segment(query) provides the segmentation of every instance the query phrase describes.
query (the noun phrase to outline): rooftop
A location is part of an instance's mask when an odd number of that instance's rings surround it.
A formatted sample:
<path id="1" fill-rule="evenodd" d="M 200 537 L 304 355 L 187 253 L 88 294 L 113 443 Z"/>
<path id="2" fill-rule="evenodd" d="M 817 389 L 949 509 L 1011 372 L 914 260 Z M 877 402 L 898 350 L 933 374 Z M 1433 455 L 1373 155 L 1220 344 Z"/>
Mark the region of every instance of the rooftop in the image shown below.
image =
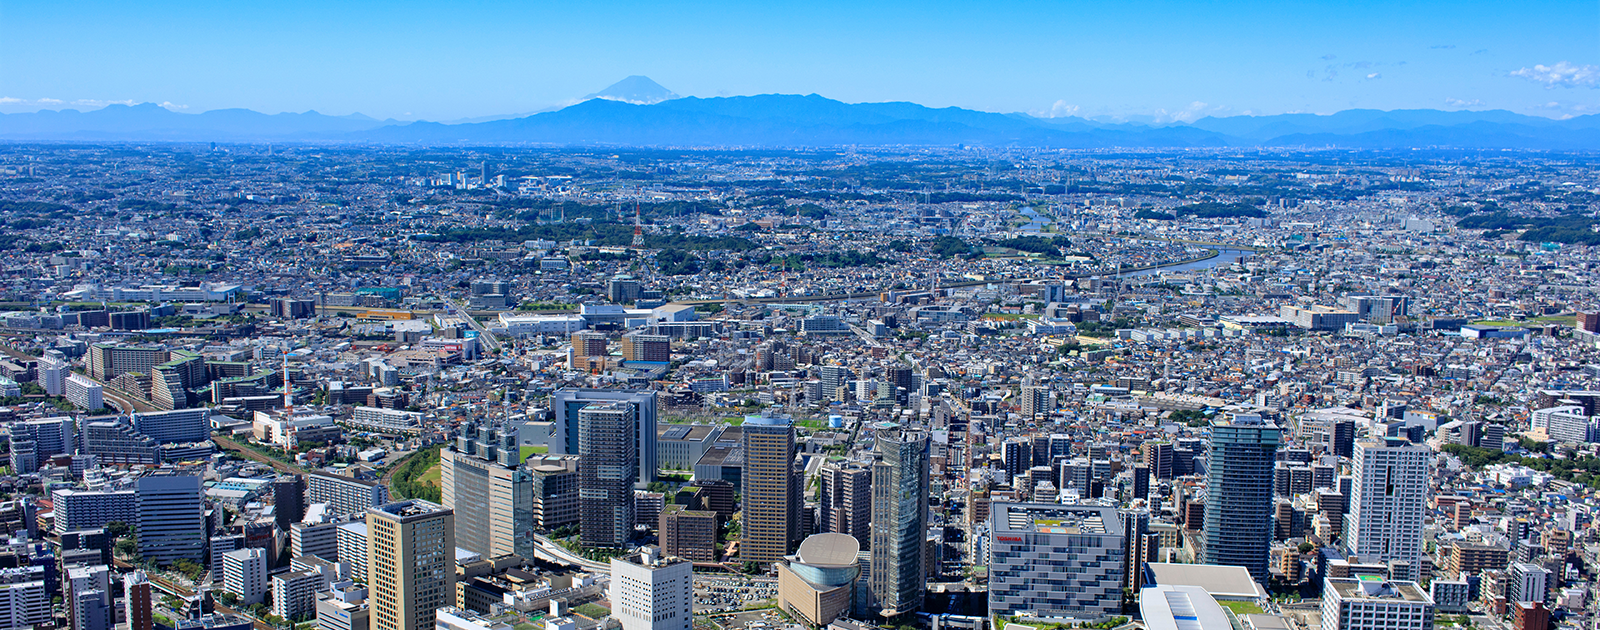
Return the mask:
<path id="1" fill-rule="evenodd" d="M 1215 598 L 1227 600 L 1252 600 L 1265 598 L 1267 594 L 1260 585 L 1253 580 L 1248 570 L 1241 566 L 1162 563 L 1146 563 L 1146 569 L 1150 585 L 1198 586 Z"/>
<path id="2" fill-rule="evenodd" d="M 1342 600 L 1398 601 L 1434 604 L 1433 600 L 1414 582 L 1406 581 L 1391 581 L 1379 579 L 1375 576 L 1359 578 L 1327 578 L 1327 587 L 1333 589 Z"/>
<path id="3" fill-rule="evenodd" d="M 995 533 L 1018 533 L 1027 532 L 1057 534 L 1099 534 L 1120 533 L 1121 520 L 1114 508 L 1101 506 L 1079 506 L 1039 503 L 994 503 L 991 508 L 995 517 Z"/>
<path id="4" fill-rule="evenodd" d="M 1141 589 L 1139 599 L 1140 612 L 1148 630 L 1231 630 L 1232 625 L 1223 609 L 1206 590 L 1198 586 L 1186 585 L 1156 585 Z"/>

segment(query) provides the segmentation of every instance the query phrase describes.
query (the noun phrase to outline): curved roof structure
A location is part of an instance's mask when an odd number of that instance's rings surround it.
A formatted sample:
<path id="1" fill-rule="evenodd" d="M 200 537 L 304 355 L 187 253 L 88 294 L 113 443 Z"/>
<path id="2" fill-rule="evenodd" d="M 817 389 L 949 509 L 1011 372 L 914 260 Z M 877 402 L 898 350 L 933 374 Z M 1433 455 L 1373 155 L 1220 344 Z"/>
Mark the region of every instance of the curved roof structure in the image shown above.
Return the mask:
<path id="1" fill-rule="evenodd" d="M 799 561 L 804 564 L 821 567 L 855 566 L 860 548 L 859 541 L 849 534 L 837 533 L 820 533 L 808 537 L 801 544 L 797 553 Z"/>

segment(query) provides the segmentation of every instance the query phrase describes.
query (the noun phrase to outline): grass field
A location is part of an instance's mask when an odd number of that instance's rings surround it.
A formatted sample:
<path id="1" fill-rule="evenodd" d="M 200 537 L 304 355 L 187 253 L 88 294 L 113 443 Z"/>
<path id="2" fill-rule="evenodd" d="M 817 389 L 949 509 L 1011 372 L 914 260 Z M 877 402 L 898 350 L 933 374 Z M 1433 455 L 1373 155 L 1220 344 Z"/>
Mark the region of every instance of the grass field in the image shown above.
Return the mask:
<path id="1" fill-rule="evenodd" d="M 599 619 L 610 615 L 610 610 L 604 607 L 594 603 L 586 603 L 574 608 L 573 611 L 594 619 Z"/>
<path id="2" fill-rule="evenodd" d="M 1218 603 L 1229 609 L 1237 615 L 1254 614 L 1262 614 L 1263 610 L 1260 606 L 1251 602 L 1239 601 L 1223 601 L 1219 600 Z"/>
<path id="3" fill-rule="evenodd" d="M 548 454 L 549 449 L 548 446 L 521 446 L 519 451 L 520 459 L 525 460 L 535 454 Z"/>
<path id="4" fill-rule="evenodd" d="M 442 487 L 441 477 L 442 471 L 441 464 L 435 464 L 417 478 L 416 482 L 431 484 L 436 487 Z"/>

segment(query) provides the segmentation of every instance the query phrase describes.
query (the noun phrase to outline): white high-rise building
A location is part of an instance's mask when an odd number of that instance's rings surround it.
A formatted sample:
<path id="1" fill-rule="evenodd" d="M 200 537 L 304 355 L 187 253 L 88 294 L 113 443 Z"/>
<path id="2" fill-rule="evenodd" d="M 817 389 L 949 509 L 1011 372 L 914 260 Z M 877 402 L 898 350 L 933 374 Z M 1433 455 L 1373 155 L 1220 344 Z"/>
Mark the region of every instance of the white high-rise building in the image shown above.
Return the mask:
<path id="1" fill-rule="evenodd" d="M 63 396 L 65 391 L 65 380 L 71 373 L 69 362 L 47 356 L 39 359 L 38 364 L 39 382 L 49 396 Z"/>
<path id="2" fill-rule="evenodd" d="M 367 525 L 365 521 L 355 521 L 338 525 L 336 534 L 337 556 L 341 561 L 350 563 L 355 579 L 365 583 L 368 575 L 367 555 L 368 535 Z"/>
<path id="3" fill-rule="evenodd" d="M 69 402 L 85 410 L 94 411 L 104 408 L 102 386 L 87 377 L 78 374 L 74 374 L 67 377 L 64 383 L 63 394 Z"/>
<path id="4" fill-rule="evenodd" d="M 612 615 L 621 625 L 623 630 L 693 630 L 692 610 L 693 586 L 692 563 L 676 558 L 663 558 L 656 547 L 644 547 L 635 554 L 611 559 L 611 582 L 608 596 L 613 608 Z"/>
<path id="5" fill-rule="evenodd" d="M 1434 451 L 1426 447 L 1397 440 L 1364 440 L 1356 442 L 1353 453 L 1353 484 L 1348 513 L 1344 518 L 1343 543 L 1348 553 L 1366 562 L 1404 562 L 1408 564 L 1403 577 L 1416 578 L 1420 576 L 1423 550 L 1422 532 L 1428 486 L 1428 477 Z"/>
<path id="6" fill-rule="evenodd" d="M 43 580 L 25 580 L 0 584 L 0 627 L 11 628 L 35 627 L 49 622 L 51 617 L 51 597 L 46 594 L 45 584 Z"/>
<path id="7" fill-rule="evenodd" d="M 223 557 L 223 590 L 238 595 L 245 606 L 262 603 L 269 587 L 268 580 L 267 562 L 264 550 L 259 548 L 246 548 L 226 553 Z"/>

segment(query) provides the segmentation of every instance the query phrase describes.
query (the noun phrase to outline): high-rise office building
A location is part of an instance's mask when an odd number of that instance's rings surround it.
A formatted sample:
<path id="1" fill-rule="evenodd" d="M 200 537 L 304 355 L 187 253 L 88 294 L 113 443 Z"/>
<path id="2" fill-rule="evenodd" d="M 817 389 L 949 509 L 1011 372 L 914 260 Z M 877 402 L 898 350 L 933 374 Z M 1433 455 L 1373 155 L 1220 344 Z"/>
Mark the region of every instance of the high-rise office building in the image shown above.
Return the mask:
<path id="1" fill-rule="evenodd" d="M 673 557 L 662 557 L 655 547 L 645 547 L 637 553 L 610 559 L 611 581 L 608 596 L 612 606 L 612 616 L 621 626 L 622 630 L 692 630 L 693 575 L 691 562 Z"/>
<path id="2" fill-rule="evenodd" d="M 631 448 L 636 455 L 637 471 L 634 476 L 634 482 L 640 490 L 657 478 L 657 393 L 650 390 L 612 390 L 565 388 L 551 394 L 551 405 L 556 419 L 549 445 L 551 454 L 579 455 L 579 410 L 591 403 L 621 402 L 633 408 L 636 427 Z"/>
<path id="3" fill-rule="evenodd" d="M 578 524 L 580 519 L 580 474 L 577 470 L 562 466 L 546 464 L 535 466 L 532 471 L 531 494 L 534 527 L 539 530 L 548 531 L 564 526 Z"/>
<path id="4" fill-rule="evenodd" d="M 367 513 L 368 544 L 367 558 L 372 630 L 422 630 L 434 628 L 437 609 L 455 604 L 454 526 L 452 511 L 434 503 L 414 499 L 371 508 Z"/>
<path id="5" fill-rule="evenodd" d="M 745 462 L 742 478 L 742 540 L 739 551 L 741 561 L 774 562 L 787 554 L 798 532 L 799 498 L 795 491 L 795 433 L 789 418 L 781 416 L 752 416 L 742 425 Z"/>
<path id="6" fill-rule="evenodd" d="M 639 431 L 636 405 L 621 401 L 590 403 L 576 411 L 580 483 L 579 493 L 581 539 L 585 546 L 622 548 L 631 536 L 635 518 L 635 505 L 631 496 L 638 472 L 637 438 Z"/>
<path id="7" fill-rule="evenodd" d="M 456 546 L 488 557 L 513 554 L 532 559 L 534 553 L 533 474 L 521 466 L 519 445 L 515 428 L 478 426 L 468 423 L 451 446 L 441 449 L 441 495 L 443 506 L 454 511 Z"/>
<path id="8" fill-rule="evenodd" d="M 1235 414 L 1230 418 L 1213 421 L 1207 475 L 1207 496 L 1204 513 L 1204 564 L 1244 566 L 1256 580 L 1265 581 L 1268 577 L 1269 552 L 1272 532 L 1273 471 L 1276 453 L 1282 438 L 1280 428 L 1256 415 Z"/>
<path id="9" fill-rule="evenodd" d="M 145 559 L 164 566 L 181 559 L 204 565 L 207 551 L 203 490 L 201 478 L 164 471 L 139 478 L 136 483 L 136 503 L 138 529 L 137 540 L 140 555 Z"/>
<path id="10" fill-rule="evenodd" d="M 661 512 L 658 523 L 659 538 L 664 555 L 678 557 L 695 562 L 715 562 L 717 558 L 717 544 L 720 520 L 716 512 L 705 510 L 692 510 L 681 504 L 668 504 Z"/>
<path id="11" fill-rule="evenodd" d="M 996 502 L 991 505 L 989 610 L 996 615 L 1030 614 L 1045 617 L 1060 617 L 1085 620 L 1102 618 L 1120 612 L 1126 556 L 1125 527 L 1114 507 Z"/>
<path id="12" fill-rule="evenodd" d="M 1343 520 L 1343 542 L 1349 555 L 1360 557 L 1361 561 L 1387 563 L 1398 560 L 1407 563 L 1406 575 L 1390 576 L 1395 579 L 1416 581 L 1420 578 L 1424 548 L 1422 537 L 1428 487 L 1428 474 L 1433 458 L 1433 449 L 1401 440 L 1364 440 L 1355 443 L 1352 470 L 1353 484 L 1349 513 Z"/>
<path id="13" fill-rule="evenodd" d="M 929 516 L 930 444 L 928 435 L 922 432 L 901 429 L 896 425 L 886 423 L 878 425 L 872 475 L 871 567 L 869 585 L 883 616 L 892 617 L 918 610 L 921 606 L 926 587 L 924 560 Z"/>
<path id="14" fill-rule="evenodd" d="M 1431 596 L 1414 582 L 1344 578 L 1325 578 L 1321 607 L 1321 630 L 1431 630 L 1434 626 L 1435 604 Z"/>
<path id="15" fill-rule="evenodd" d="M 828 463 L 823 465 L 820 471 L 821 493 L 819 531 L 849 534 L 859 542 L 870 540 L 870 528 L 872 496 L 871 491 L 871 469 L 863 464 L 851 463 Z"/>

